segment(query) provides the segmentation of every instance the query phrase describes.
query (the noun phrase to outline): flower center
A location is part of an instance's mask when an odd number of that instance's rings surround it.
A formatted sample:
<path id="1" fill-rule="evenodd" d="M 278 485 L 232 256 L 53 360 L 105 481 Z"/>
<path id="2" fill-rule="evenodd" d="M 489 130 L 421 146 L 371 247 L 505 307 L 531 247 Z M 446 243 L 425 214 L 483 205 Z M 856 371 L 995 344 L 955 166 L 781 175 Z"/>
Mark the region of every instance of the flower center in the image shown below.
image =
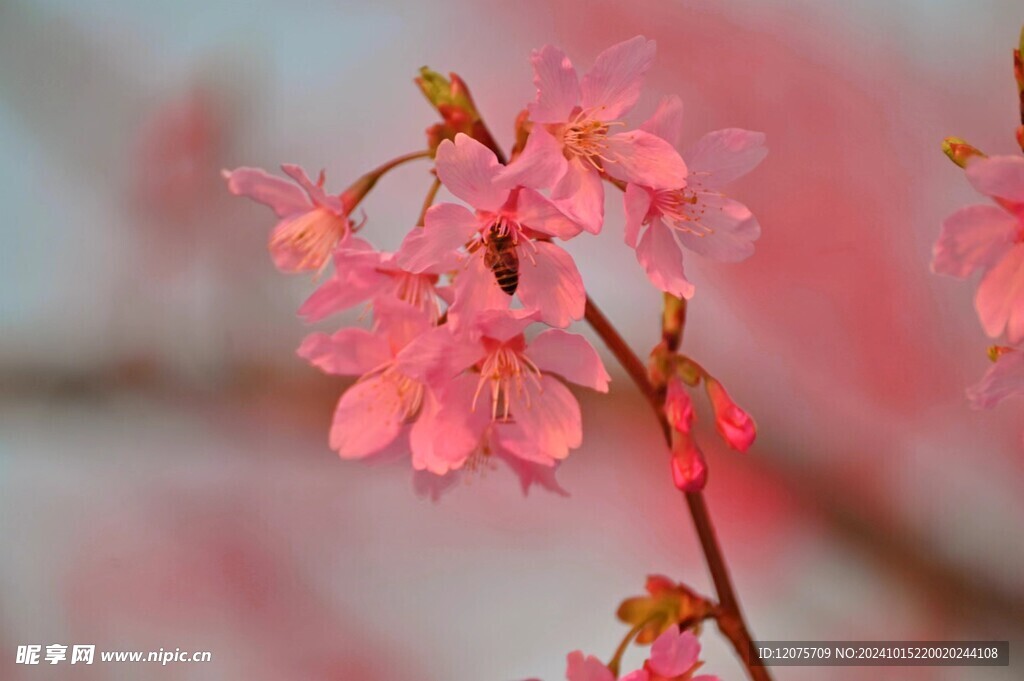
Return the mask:
<path id="1" fill-rule="evenodd" d="M 477 402 L 485 386 L 489 385 L 492 405 L 492 419 L 504 421 L 509 421 L 512 399 L 520 400 L 528 409 L 530 405 L 530 383 L 539 390 L 541 372 L 535 364 L 522 354 L 503 344 L 485 358 L 480 367 L 480 377 L 473 400 L 472 407 L 475 411 Z"/>
<path id="2" fill-rule="evenodd" d="M 714 233 L 714 229 L 702 223 L 700 219 L 704 211 L 704 207 L 701 203 L 697 194 L 688 188 L 669 190 L 656 190 L 652 204 L 653 208 L 663 216 L 667 218 L 670 225 L 677 230 L 701 237 Z"/>
<path id="3" fill-rule="evenodd" d="M 434 320 L 438 318 L 440 311 L 435 293 L 434 279 L 432 275 L 415 274 L 404 272 L 393 273 L 397 281 L 396 286 L 396 296 L 416 308 L 424 311 L 431 315 Z"/>
<path id="4" fill-rule="evenodd" d="M 591 112 L 582 109 L 563 127 L 562 132 L 563 147 L 567 156 L 583 159 L 589 163 L 597 170 L 601 170 L 601 162 L 615 162 L 606 155 L 608 147 L 607 137 L 611 127 L 625 124 L 618 121 L 607 122 L 598 120 L 591 117 Z"/>
<path id="5" fill-rule="evenodd" d="M 322 270 L 329 260 L 333 248 L 348 228 L 347 218 L 335 214 L 324 208 L 315 208 L 300 216 L 289 221 L 283 228 L 272 235 L 270 242 L 271 248 L 285 248 L 298 254 L 300 258 L 296 268 L 303 270 Z"/>

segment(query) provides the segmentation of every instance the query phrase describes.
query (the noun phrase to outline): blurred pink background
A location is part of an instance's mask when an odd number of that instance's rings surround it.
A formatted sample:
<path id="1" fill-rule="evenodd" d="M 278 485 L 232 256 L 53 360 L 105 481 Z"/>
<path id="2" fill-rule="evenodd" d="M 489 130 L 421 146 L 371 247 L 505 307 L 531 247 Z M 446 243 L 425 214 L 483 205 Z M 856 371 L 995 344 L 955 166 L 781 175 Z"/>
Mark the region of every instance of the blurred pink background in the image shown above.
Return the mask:
<path id="1" fill-rule="evenodd" d="M 415 495 L 407 465 L 364 466 L 338 461 L 325 443 L 329 416 L 342 385 L 317 374 L 293 355 L 304 330 L 293 313 L 314 284 L 275 273 L 264 249 L 270 214 L 225 194 L 219 168 L 294 162 L 326 172 L 336 190 L 379 161 L 419 147 L 434 114 L 410 81 L 421 64 L 463 75 L 495 135 L 508 147 L 514 117 L 532 95 L 529 49 L 553 41 L 585 67 L 604 46 L 641 33 L 658 40 L 659 57 L 635 116 L 642 121 L 662 93 L 678 92 L 686 102 L 688 142 L 711 129 L 734 126 L 766 131 L 771 154 L 734 192 L 752 207 L 765 229 L 755 257 L 740 266 L 687 261 L 697 286 L 684 345 L 757 417 L 761 437 L 747 456 L 710 446 L 708 501 L 750 623 L 759 639 L 1011 639 L 1011 650 L 1024 641 L 1024 452 L 1020 403 L 973 413 L 962 393 L 985 370 L 987 341 L 973 316 L 971 286 L 929 274 L 930 249 L 944 215 L 978 198 L 938 147 L 943 136 L 959 135 L 991 153 L 1012 153 L 1017 104 L 1009 58 L 1024 16 L 1017 2 L 952 0 L 587 2 L 285 3 L 12 1 L 0 5 L 0 199 L 6 213 L 0 284 L 0 679 L 563 679 L 565 653 L 578 648 L 607 659 L 626 629 L 613 618 L 618 601 L 641 591 L 645 575 L 656 571 L 712 592 L 693 529 L 669 477 L 657 429 L 638 393 L 607 356 L 614 380 L 610 396 L 582 395 L 586 440 L 559 471 L 569 498 L 536 492 L 525 498 L 504 470 L 479 476 L 433 503 Z M 621 241 L 621 207 L 611 199 L 605 234 L 569 243 L 590 291 L 641 355 L 657 340 L 658 297 Z M 172 648 L 213 651 L 209 664 L 30 667 L 13 665 L 17 644 L 57 642 L 118 650 Z M 416 216 L 429 179 L 420 164 L 388 176 L 364 205 L 376 244 L 393 249 Z M 776 679 L 1019 679 L 1011 668 L 791 668 L 775 668 Z M 744 674 L 712 625 L 702 635 L 708 672 L 739 680 Z"/>

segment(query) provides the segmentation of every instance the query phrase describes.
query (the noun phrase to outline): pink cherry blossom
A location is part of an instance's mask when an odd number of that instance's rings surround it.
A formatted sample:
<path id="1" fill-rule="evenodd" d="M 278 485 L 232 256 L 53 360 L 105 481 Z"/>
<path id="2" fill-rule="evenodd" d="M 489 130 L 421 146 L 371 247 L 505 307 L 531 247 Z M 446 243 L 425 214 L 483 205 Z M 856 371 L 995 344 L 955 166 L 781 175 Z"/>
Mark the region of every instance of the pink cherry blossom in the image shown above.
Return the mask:
<path id="1" fill-rule="evenodd" d="M 639 96 L 643 79 L 654 59 L 655 41 L 637 37 L 610 47 L 599 54 L 592 69 L 580 80 L 568 57 L 559 48 L 547 45 L 531 54 L 538 99 L 528 105 L 529 118 L 534 124 L 521 154 L 502 175 L 505 181 L 541 188 L 551 187 L 551 198 L 589 231 L 597 234 L 604 219 L 604 187 L 601 176 L 603 172 L 614 178 L 660 188 L 679 186 L 686 176 L 686 165 L 669 143 L 644 129 L 611 134 L 613 129 L 625 125 L 621 119 L 632 110 Z"/>
<path id="2" fill-rule="evenodd" d="M 488 250 L 497 239 L 510 243 L 518 263 L 518 280 L 513 289 L 527 313 L 536 311 L 542 321 L 559 328 L 583 317 L 585 302 L 583 282 L 572 258 L 562 249 L 549 241 L 551 237 L 570 238 L 580 232 L 580 228 L 537 191 L 526 188 L 507 189 L 496 180 L 501 167 L 494 153 L 472 138 L 460 133 L 453 141 L 444 141 L 437 150 L 436 167 L 438 176 L 450 192 L 473 207 L 475 212 L 453 203 L 442 203 L 431 207 L 425 215 L 425 227 L 414 229 L 406 238 L 398 254 L 398 264 L 413 273 L 431 272 L 450 265 L 458 252 L 466 254 L 454 282 L 454 300 L 449 311 L 449 322 L 458 327 L 463 317 L 472 317 L 482 310 L 509 308 L 511 294 L 502 288 L 488 263 Z"/>
<path id="3" fill-rule="evenodd" d="M 701 647 L 699 642 L 694 634 L 688 631 L 680 631 L 678 627 L 673 626 L 666 630 L 654 641 L 647 665 L 649 669 L 660 677 L 671 679 L 683 675 L 697 663 Z"/>
<path id="4" fill-rule="evenodd" d="M 684 249 L 718 261 L 733 262 L 743 260 L 754 253 L 754 242 L 760 235 L 760 225 L 746 206 L 722 193 L 722 186 L 752 171 L 767 155 L 764 134 L 740 129 L 724 129 L 707 134 L 682 155 L 689 169 L 685 183 L 663 188 L 630 181 L 625 194 L 626 226 L 625 237 L 627 244 L 636 250 L 636 256 L 650 280 L 657 288 L 677 296 L 691 298 L 695 288 L 684 273 L 683 256 Z M 681 134 L 682 104 L 678 97 L 672 96 L 663 100 L 654 115 L 640 128 L 676 144 Z"/>
<path id="5" fill-rule="evenodd" d="M 976 190 L 992 198 L 998 205 L 973 205 L 960 209 L 945 220 L 940 237 L 934 246 L 932 267 L 935 272 L 961 278 L 969 276 L 977 270 L 984 273 L 975 296 L 975 306 L 985 332 L 993 339 L 1005 332 L 1010 342 L 1016 344 L 1024 339 L 1024 156 L 995 156 L 970 160 L 966 170 L 967 178 Z"/>
<path id="6" fill-rule="evenodd" d="M 705 387 L 713 409 L 716 421 L 716 429 L 729 446 L 744 453 L 751 446 L 756 436 L 756 427 L 754 421 L 743 409 L 736 405 L 720 382 L 710 377 L 705 377 Z"/>
<path id="7" fill-rule="evenodd" d="M 323 189 L 325 178 L 323 171 L 315 185 L 298 165 L 284 164 L 281 168 L 295 183 L 270 175 L 261 169 L 244 167 L 221 171 L 232 194 L 248 197 L 271 208 L 280 219 L 269 238 L 269 250 L 276 266 L 284 272 L 319 271 L 326 265 L 335 246 L 350 235 L 351 227 L 342 197 L 326 194 Z"/>
<path id="8" fill-rule="evenodd" d="M 523 331 L 534 320 L 505 311 L 488 311 L 475 318 L 466 329 L 456 335 L 445 324 L 430 335 L 440 341 L 432 349 L 433 356 L 445 358 L 446 366 L 430 374 L 431 381 L 439 384 L 445 371 L 451 375 L 464 368 L 471 370 L 448 380 L 438 397 L 440 405 L 435 425 L 437 434 L 433 449 L 434 459 L 424 462 L 427 469 L 440 475 L 466 466 L 472 469 L 484 462 L 495 451 L 542 466 L 552 466 L 582 444 L 581 414 L 577 400 L 559 378 L 606 393 L 609 378 L 596 352 L 583 337 L 555 329 L 544 331 L 527 344 Z"/>
<path id="9" fill-rule="evenodd" d="M 559 49 L 550 45 L 534 51 L 531 58 L 537 91 L 536 100 L 527 107 L 533 126 L 523 153 L 501 174 L 504 181 L 539 188 L 551 188 L 551 198 L 589 231 L 598 234 L 603 222 L 604 202 L 603 173 L 617 179 L 660 189 L 669 189 L 684 184 L 687 171 L 686 164 L 669 143 L 648 131 L 636 130 L 613 133 L 637 101 L 644 76 L 651 66 L 655 55 L 655 42 L 638 36 L 607 49 L 598 56 L 591 70 L 580 80 L 569 58 Z"/>
<path id="10" fill-rule="evenodd" d="M 967 391 L 968 397 L 974 407 L 980 409 L 992 408 L 1007 398 L 1024 395 L 1024 351 L 1013 348 L 996 348 L 994 354 L 996 358 L 995 362 L 986 372 L 981 380 Z"/>
<path id="11" fill-rule="evenodd" d="M 437 403 L 428 380 L 430 367 L 422 361 L 423 355 L 416 350 L 416 344 L 432 326 L 427 313 L 399 301 L 391 301 L 377 308 L 378 320 L 374 331 L 357 328 L 345 328 L 333 334 L 315 333 L 306 337 L 297 354 L 327 374 L 360 377 L 341 397 L 334 414 L 330 431 L 330 446 L 344 459 L 359 459 L 381 452 L 397 439 L 406 425 L 412 423 L 408 433 L 413 460 L 432 458 Z"/>
<path id="12" fill-rule="evenodd" d="M 334 273 L 300 307 L 299 314 L 311 323 L 369 300 L 388 298 L 400 300 L 428 314 L 432 321 L 436 321 L 440 314 L 440 301 L 445 293 L 438 285 L 440 271 L 428 271 L 417 274 L 406 271 L 398 265 L 396 254 L 374 250 L 368 243 L 355 237 L 351 237 L 333 253 Z"/>
<path id="13" fill-rule="evenodd" d="M 586 656 L 580 651 L 572 651 L 567 657 L 566 681 L 615 681 L 615 675 L 599 659 L 592 655 Z"/>

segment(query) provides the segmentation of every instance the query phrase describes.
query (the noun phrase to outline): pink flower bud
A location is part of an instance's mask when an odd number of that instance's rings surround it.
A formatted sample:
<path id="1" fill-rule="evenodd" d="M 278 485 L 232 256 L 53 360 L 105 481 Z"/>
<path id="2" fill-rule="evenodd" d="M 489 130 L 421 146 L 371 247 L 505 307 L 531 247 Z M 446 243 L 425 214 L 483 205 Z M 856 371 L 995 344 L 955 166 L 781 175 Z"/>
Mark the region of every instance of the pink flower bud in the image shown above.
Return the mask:
<path id="1" fill-rule="evenodd" d="M 690 434 L 694 415 L 692 400 L 681 380 L 673 376 L 668 383 L 664 408 L 666 416 L 671 426 L 679 433 Z"/>
<path id="2" fill-rule="evenodd" d="M 751 417 L 742 409 L 734 403 L 722 385 L 715 379 L 708 377 L 705 382 L 707 393 L 712 405 L 716 421 L 716 429 L 729 446 L 739 451 L 744 452 L 750 447 L 756 436 L 756 426 Z"/>
<path id="3" fill-rule="evenodd" d="M 702 453 L 692 438 L 687 434 L 680 434 L 674 439 L 671 463 L 673 482 L 678 489 L 685 492 L 696 492 L 702 490 L 706 484 L 707 478 L 707 466 Z"/>

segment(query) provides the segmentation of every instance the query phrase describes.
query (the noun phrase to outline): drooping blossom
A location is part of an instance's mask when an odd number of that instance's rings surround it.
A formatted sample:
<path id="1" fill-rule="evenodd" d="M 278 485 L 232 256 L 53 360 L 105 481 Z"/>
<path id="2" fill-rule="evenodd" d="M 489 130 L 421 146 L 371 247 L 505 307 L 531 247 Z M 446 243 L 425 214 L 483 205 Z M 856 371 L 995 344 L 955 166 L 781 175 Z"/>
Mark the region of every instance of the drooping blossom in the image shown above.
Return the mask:
<path id="1" fill-rule="evenodd" d="M 620 681 L 712 681 L 718 681 L 718 677 L 708 675 L 692 676 L 692 672 L 699 666 L 698 659 L 701 647 L 695 635 L 689 631 L 681 632 L 678 627 L 671 627 L 659 636 L 652 645 L 649 658 L 645 662 L 642 668 L 620 677 Z M 580 651 L 574 651 L 567 656 L 566 681 L 614 681 L 616 677 L 609 668 L 593 655 L 586 656 Z"/>
<path id="2" fill-rule="evenodd" d="M 672 439 L 672 453 L 670 463 L 673 482 L 677 488 L 685 492 L 695 492 L 704 489 L 707 479 L 707 466 L 702 452 L 698 446 L 692 432 L 694 413 L 692 400 L 682 380 L 677 376 L 672 376 L 668 381 L 664 408 L 666 416 L 673 430 Z"/>
<path id="3" fill-rule="evenodd" d="M 744 453 L 751 446 L 756 436 L 756 426 L 753 420 L 743 409 L 736 405 L 720 382 L 708 375 L 705 379 L 706 391 L 714 412 L 717 431 L 729 446 Z"/>
<path id="4" fill-rule="evenodd" d="M 276 177 L 258 168 L 241 167 L 231 171 L 222 171 L 230 192 L 236 195 L 248 197 L 271 208 L 280 220 L 270 234 L 268 247 L 276 267 L 284 272 L 320 271 L 325 267 L 335 246 L 350 236 L 351 227 L 343 197 L 328 194 L 324 191 L 325 175 L 321 172 L 316 184 L 310 181 L 303 169 L 296 165 L 284 164 L 280 167 L 295 183 Z"/>
<path id="5" fill-rule="evenodd" d="M 377 307 L 376 329 L 345 328 L 333 334 L 315 333 L 306 337 L 297 352 L 314 366 L 331 375 L 358 376 L 358 381 L 343 393 L 334 412 L 329 438 L 330 446 L 344 459 L 360 459 L 381 452 L 395 441 L 410 423 L 409 438 L 413 460 L 431 459 L 437 406 L 428 378 L 434 366 L 423 361 L 424 355 L 416 351 L 415 345 L 432 327 L 432 319 L 421 310 L 396 300 Z"/>
<path id="6" fill-rule="evenodd" d="M 403 243 L 398 255 L 398 263 L 408 271 L 418 273 L 434 271 L 447 266 L 458 252 L 465 255 L 454 281 L 454 300 L 449 311 L 449 320 L 455 325 L 483 310 L 508 308 L 511 300 L 509 289 L 504 291 L 487 260 L 500 241 L 513 251 L 518 262 L 518 278 L 514 290 L 527 313 L 536 311 L 541 321 L 557 327 L 564 327 L 583 316 L 585 303 L 583 282 L 572 258 L 562 249 L 548 240 L 552 237 L 570 238 L 580 232 L 580 227 L 568 218 L 536 190 L 518 187 L 509 190 L 496 180 L 501 167 L 494 153 L 472 138 L 460 133 L 453 142 L 446 140 L 439 146 L 436 157 L 436 173 L 448 190 L 474 208 L 474 212 L 454 203 L 442 203 L 432 206 L 425 215 L 425 227 L 413 229 Z"/>
<path id="7" fill-rule="evenodd" d="M 376 251 L 366 242 L 356 237 L 351 237 L 333 253 L 334 273 L 299 307 L 299 314 L 311 323 L 369 300 L 390 299 L 400 300 L 424 312 L 435 322 L 438 318 L 444 293 L 438 285 L 441 269 L 437 268 L 420 273 L 412 273 L 400 267 L 395 253 Z"/>
<path id="8" fill-rule="evenodd" d="M 496 451 L 541 466 L 553 466 L 582 444 L 581 412 L 576 399 L 560 379 L 606 393 L 609 377 L 596 352 L 583 337 L 556 329 L 545 330 L 527 344 L 523 331 L 534 319 L 521 317 L 506 311 L 487 311 L 476 318 L 458 335 L 441 326 L 431 336 L 439 342 L 432 350 L 433 355 L 446 358 L 444 370 L 451 373 L 468 370 L 450 379 L 438 395 L 439 406 L 432 460 L 425 462 L 426 469 L 440 475 L 463 467 L 476 468 Z"/>
<path id="9" fill-rule="evenodd" d="M 733 262 L 743 260 L 754 253 L 754 242 L 761 235 L 759 223 L 745 205 L 727 196 L 721 191 L 723 186 L 753 170 L 767 155 L 764 133 L 732 128 L 708 133 L 682 155 L 689 169 L 684 183 L 662 188 L 640 182 L 629 182 L 625 194 L 626 225 L 625 242 L 636 250 L 636 256 L 652 284 L 663 291 L 688 299 L 694 294 L 694 286 L 685 276 L 683 258 L 684 249 L 718 261 Z M 678 145 L 682 125 L 682 104 L 678 97 L 672 96 L 663 100 L 654 114 L 640 128 Z"/>
<path id="10" fill-rule="evenodd" d="M 603 173 L 622 181 L 634 182 L 651 187 L 669 189 L 684 184 L 688 167 L 668 142 L 645 130 L 614 131 L 625 124 L 622 119 L 634 106 L 639 96 L 644 76 L 651 66 L 655 55 L 655 42 L 637 36 L 604 50 L 581 80 L 568 57 L 558 48 L 548 45 L 531 53 L 537 97 L 527 108 L 533 127 L 522 153 L 502 174 L 503 181 L 539 188 L 551 188 L 551 198 L 590 232 L 599 233 L 603 222 L 604 202 Z"/>
<path id="11" fill-rule="evenodd" d="M 985 333 L 994 338 L 1005 332 L 1010 342 L 1016 344 L 1024 339 L 1024 156 L 994 156 L 985 158 L 972 158 L 966 166 L 966 177 L 976 190 L 992 198 L 997 205 L 971 205 L 958 210 L 944 221 L 941 234 L 933 249 L 932 269 L 937 273 L 964 278 L 979 270 L 983 275 L 975 297 L 975 306 Z"/>
<path id="12" fill-rule="evenodd" d="M 1009 348 L 995 347 L 991 353 L 994 362 L 978 383 L 968 389 L 967 394 L 972 406 L 978 409 L 988 409 L 994 407 L 1005 399 L 1024 395 L 1024 351 L 1017 348 Z"/>

